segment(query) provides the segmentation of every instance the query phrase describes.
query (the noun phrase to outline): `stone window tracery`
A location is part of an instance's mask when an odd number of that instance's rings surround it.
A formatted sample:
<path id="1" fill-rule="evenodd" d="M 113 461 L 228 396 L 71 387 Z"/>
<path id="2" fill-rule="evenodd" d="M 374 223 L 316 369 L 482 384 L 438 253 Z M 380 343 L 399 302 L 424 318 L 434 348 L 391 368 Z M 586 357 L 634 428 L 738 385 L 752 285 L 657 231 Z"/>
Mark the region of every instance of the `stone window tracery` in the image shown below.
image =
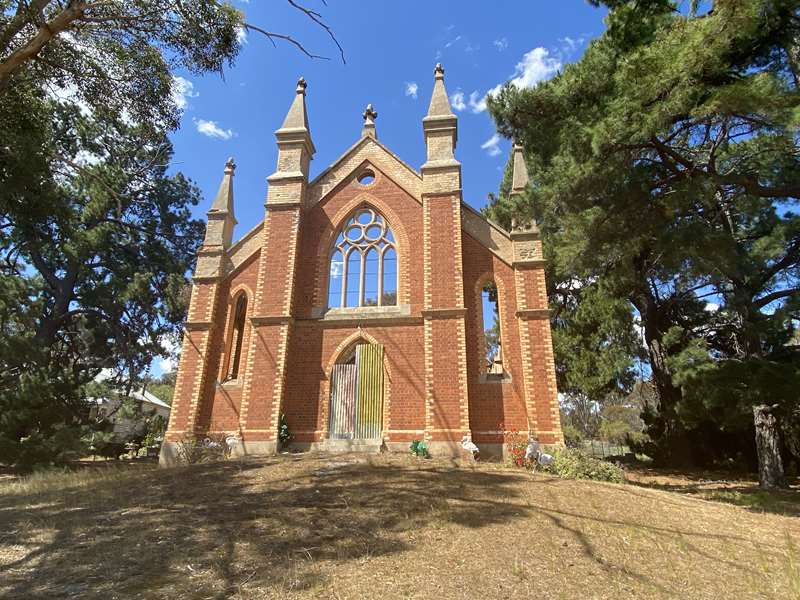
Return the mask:
<path id="1" fill-rule="evenodd" d="M 330 262 L 328 308 L 349 308 L 373 306 L 395 306 L 397 302 L 398 273 L 397 268 L 397 252 L 394 236 L 384 218 L 375 210 L 365 206 L 354 213 L 346 222 L 336 238 Z"/>

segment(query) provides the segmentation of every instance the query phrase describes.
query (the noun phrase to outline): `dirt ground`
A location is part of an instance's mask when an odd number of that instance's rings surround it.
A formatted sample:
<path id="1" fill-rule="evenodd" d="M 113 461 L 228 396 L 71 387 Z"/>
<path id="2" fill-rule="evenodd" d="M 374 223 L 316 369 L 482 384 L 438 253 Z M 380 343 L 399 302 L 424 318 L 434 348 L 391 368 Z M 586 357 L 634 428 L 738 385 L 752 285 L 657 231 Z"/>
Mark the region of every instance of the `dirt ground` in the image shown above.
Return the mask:
<path id="1" fill-rule="evenodd" d="M 705 500 L 694 494 L 643 488 L 686 484 L 645 480 L 626 485 L 564 480 L 490 464 L 466 464 L 393 455 L 359 456 L 290 455 L 161 470 L 148 466 L 87 470 L 77 474 L 0 483 L 0 598 L 735 598 L 800 598 L 800 518 Z"/>

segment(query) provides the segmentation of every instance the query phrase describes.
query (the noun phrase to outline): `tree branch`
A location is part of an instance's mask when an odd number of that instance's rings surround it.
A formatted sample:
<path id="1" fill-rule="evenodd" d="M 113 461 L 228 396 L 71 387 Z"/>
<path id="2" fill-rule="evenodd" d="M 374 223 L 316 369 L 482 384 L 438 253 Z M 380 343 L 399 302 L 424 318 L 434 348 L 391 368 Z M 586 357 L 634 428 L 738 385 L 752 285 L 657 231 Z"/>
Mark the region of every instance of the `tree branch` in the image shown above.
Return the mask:
<path id="1" fill-rule="evenodd" d="M 754 301 L 754 306 L 760 309 L 777 300 L 800 293 L 800 288 L 790 288 L 788 289 L 782 290 L 774 292 Z"/>
<path id="2" fill-rule="evenodd" d="M 281 39 L 288 42 L 293 45 L 310 58 L 315 59 L 329 60 L 329 58 L 321 55 L 317 55 L 310 52 L 298 41 L 289 35 L 274 33 L 257 26 L 247 23 L 243 23 L 243 27 L 247 30 L 255 31 L 265 36 L 272 42 L 273 46 L 276 46 L 275 39 Z"/>

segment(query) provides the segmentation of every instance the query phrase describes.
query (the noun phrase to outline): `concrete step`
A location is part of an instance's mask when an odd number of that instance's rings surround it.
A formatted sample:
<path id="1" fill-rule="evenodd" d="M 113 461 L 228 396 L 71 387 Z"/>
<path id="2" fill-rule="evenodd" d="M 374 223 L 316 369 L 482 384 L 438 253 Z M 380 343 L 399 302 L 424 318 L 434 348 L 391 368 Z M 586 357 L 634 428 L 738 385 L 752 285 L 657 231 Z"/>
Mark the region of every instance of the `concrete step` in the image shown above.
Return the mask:
<path id="1" fill-rule="evenodd" d="M 323 452 L 340 453 L 356 452 L 371 453 L 379 453 L 382 445 L 382 440 L 366 439 L 340 440 L 330 439 L 319 442 L 316 449 Z"/>

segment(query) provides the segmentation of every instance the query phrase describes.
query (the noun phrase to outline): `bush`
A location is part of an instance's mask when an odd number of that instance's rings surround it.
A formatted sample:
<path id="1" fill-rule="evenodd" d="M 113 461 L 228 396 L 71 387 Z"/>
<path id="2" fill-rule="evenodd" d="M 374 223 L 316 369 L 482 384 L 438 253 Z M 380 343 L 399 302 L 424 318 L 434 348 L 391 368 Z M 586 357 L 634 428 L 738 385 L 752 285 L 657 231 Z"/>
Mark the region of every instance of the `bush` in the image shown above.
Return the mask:
<path id="1" fill-rule="evenodd" d="M 562 430 L 564 437 L 566 446 L 572 448 L 579 448 L 583 446 L 584 437 L 580 430 L 571 424 L 566 424 L 562 426 Z"/>
<path id="2" fill-rule="evenodd" d="M 531 467 L 531 461 L 525 458 L 528 444 L 528 440 L 520 434 L 518 430 L 512 428 L 506 434 L 506 454 L 512 466 L 526 468 Z"/>
<path id="3" fill-rule="evenodd" d="M 410 452 L 416 456 L 423 458 L 429 458 L 429 453 L 427 445 L 425 441 L 419 440 L 413 440 L 410 446 Z"/>
<path id="4" fill-rule="evenodd" d="M 624 471 L 618 466 L 608 462 L 594 458 L 579 450 L 568 448 L 556 452 L 553 462 L 541 469 L 559 477 L 573 479 L 582 479 L 620 483 L 624 483 L 625 479 Z"/>
<path id="5" fill-rule="evenodd" d="M 286 419 L 285 414 L 281 412 L 280 416 L 278 437 L 281 447 L 285 447 L 293 437 L 289 429 Z"/>
<path id="6" fill-rule="evenodd" d="M 208 434 L 203 437 L 199 437 L 189 434 L 177 443 L 177 453 L 181 462 L 188 464 L 193 464 L 209 462 L 226 459 L 230 454 L 231 449 L 227 442 L 226 435 L 220 434 Z"/>

